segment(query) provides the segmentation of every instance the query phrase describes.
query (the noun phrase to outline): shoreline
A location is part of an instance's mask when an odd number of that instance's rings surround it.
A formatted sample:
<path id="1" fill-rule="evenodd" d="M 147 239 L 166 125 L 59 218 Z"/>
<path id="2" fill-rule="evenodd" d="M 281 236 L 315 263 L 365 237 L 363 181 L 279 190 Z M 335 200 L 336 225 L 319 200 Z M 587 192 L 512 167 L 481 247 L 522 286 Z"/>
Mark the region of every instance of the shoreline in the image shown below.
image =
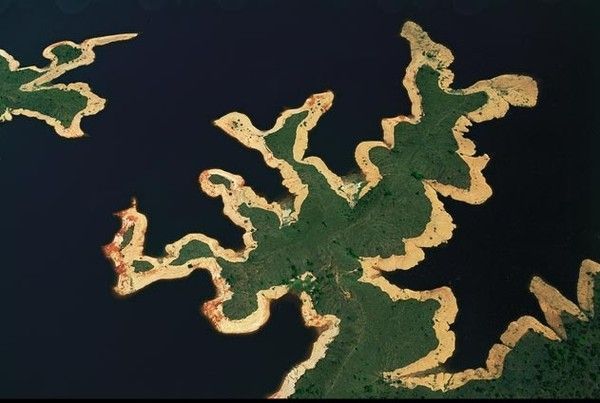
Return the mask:
<path id="1" fill-rule="evenodd" d="M 455 334 L 450 328 L 458 312 L 457 302 L 450 288 L 446 287 L 420 292 L 399 288 L 382 277 L 382 272 L 411 269 L 425 258 L 424 248 L 434 247 L 450 241 L 455 225 L 439 199 L 438 194 L 471 204 L 481 204 L 493 194 L 482 172 L 490 158 L 486 155 L 476 156 L 476 147 L 474 142 L 464 136 L 472 122 L 479 122 L 503 117 L 511 106 L 535 106 L 537 99 L 537 87 L 535 81 L 525 76 L 506 75 L 478 82 L 464 90 L 452 90 L 450 86 L 455 78 L 449 67 L 454 59 L 451 51 L 444 46 L 434 42 L 416 23 L 406 22 L 400 35 L 409 41 L 411 52 L 411 61 L 407 68 L 403 83 L 411 102 L 411 116 L 400 116 L 383 120 L 384 142 L 371 142 L 357 149 L 356 158 L 368 173 L 371 180 L 361 192 L 361 197 L 378 184 L 381 177 L 377 166 L 370 161 L 369 152 L 373 147 L 384 146 L 391 149 L 394 145 L 394 129 L 397 124 L 403 122 L 417 125 L 423 115 L 421 96 L 416 85 L 416 73 L 422 66 L 427 65 L 440 73 L 439 87 L 447 93 L 471 93 L 484 91 L 489 99 L 482 107 L 458 119 L 453 128 L 453 133 L 458 145 L 457 153 L 469 167 L 471 181 L 469 189 L 462 189 L 430 180 L 422 180 L 425 192 L 432 205 L 431 218 L 422 235 L 405 240 L 405 255 L 382 258 L 378 256 L 362 259 L 363 274 L 361 281 L 370 283 L 380 288 L 394 300 L 400 299 L 435 300 L 441 305 L 433 317 L 433 328 L 439 343 L 437 347 L 424 357 L 404 367 L 384 373 L 384 377 L 391 382 L 415 373 L 437 368 L 451 357 L 455 349 Z"/>
<path id="2" fill-rule="evenodd" d="M 232 112 L 215 121 L 215 125 L 247 147 L 259 151 L 268 166 L 281 172 L 283 184 L 293 197 L 293 209 L 288 209 L 278 202 L 269 202 L 244 185 L 243 177 L 217 169 L 204 170 L 199 177 L 200 187 L 209 196 L 223 198 L 223 213 L 237 225 L 244 229 L 244 247 L 240 252 L 222 248 L 218 241 L 201 234 L 189 234 L 165 247 L 165 256 L 157 258 L 142 255 L 147 222 L 146 217 L 137 211 L 136 202 L 130 208 L 116 214 L 122 218 L 122 226 L 111 244 L 104 246 L 105 255 L 113 262 L 119 275 L 115 291 L 121 295 L 131 294 L 155 281 L 185 277 L 198 267 L 208 270 L 217 290 L 216 297 L 203 304 L 201 311 L 219 332 L 230 334 L 241 334 L 258 330 L 270 317 L 270 302 L 288 293 L 289 289 L 285 284 L 257 292 L 257 310 L 245 318 L 231 321 L 223 313 L 222 306 L 233 294 L 231 287 L 220 274 L 221 270 L 214 257 L 190 259 L 185 266 L 172 266 L 183 246 L 192 240 L 199 240 L 208 245 L 214 256 L 233 261 L 244 261 L 257 245 L 252 236 L 253 227 L 250 221 L 240 215 L 238 209 L 241 204 L 248 203 L 276 214 L 282 226 L 295 222 L 309 191 L 290 164 L 274 156 L 267 147 L 264 137 L 280 129 L 288 117 L 306 111 L 307 116 L 298 128 L 293 146 L 293 157 L 297 162 L 312 165 L 325 177 L 330 187 L 351 205 L 375 187 L 381 178 L 379 170 L 370 160 L 369 153 L 373 147 L 393 148 L 394 144 L 394 127 L 401 122 L 417 124 L 423 114 L 420 95 L 415 82 L 416 74 L 421 66 L 428 65 L 440 72 L 439 85 L 444 92 L 468 94 L 483 91 L 488 95 L 488 101 L 480 108 L 459 118 L 452 130 L 458 145 L 457 152 L 469 167 L 471 182 L 469 189 L 461 189 L 429 180 L 422 181 L 426 195 L 431 202 L 432 210 L 430 219 L 421 235 L 405 240 L 405 254 L 383 258 L 379 256 L 359 258 L 364 273 L 359 281 L 370 283 L 383 291 L 394 301 L 412 299 L 423 301 L 433 299 L 440 304 L 431 322 L 439 345 L 424 357 L 404 367 L 383 374 L 390 385 L 408 387 L 425 386 L 433 390 L 449 391 L 475 379 L 495 379 L 501 375 L 504 359 L 524 334 L 532 330 L 552 340 L 559 340 L 556 313 L 565 310 L 575 312 L 572 306 L 563 301 L 556 302 L 552 290 L 560 293 L 540 280 L 532 280 L 534 292 L 543 309 L 550 327 L 529 316 L 523 316 L 512 322 L 500 337 L 503 344 L 496 344 L 491 348 L 485 368 L 470 369 L 454 374 L 442 372 L 427 373 L 440 367 L 455 351 L 455 334 L 450 328 L 459 312 L 456 298 L 449 287 L 441 287 L 433 290 L 415 291 L 394 286 L 382 276 L 382 272 L 411 269 L 425 258 L 424 248 L 435 247 L 450 240 L 455 226 L 437 194 L 471 204 L 481 204 L 493 194 L 482 173 L 490 158 L 485 154 L 477 156 L 475 143 L 464 136 L 472 124 L 503 117 L 511 105 L 531 107 L 537 103 L 537 83 L 528 76 L 504 75 L 478 82 L 463 90 L 450 89 L 454 75 L 449 69 L 454 57 L 447 48 L 432 41 L 418 25 L 407 21 L 400 34 L 410 42 L 412 58 L 403 81 L 412 105 L 411 115 L 382 119 L 383 140 L 362 142 L 356 147 L 355 158 L 366 184 L 347 181 L 330 170 L 319 157 L 303 157 L 308 145 L 309 131 L 332 105 L 333 93 L 329 91 L 313 95 L 300 107 L 282 112 L 271 129 L 264 131 L 255 128 L 245 114 Z M 319 337 L 312 346 L 309 358 L 294 366 L 285 376 L 280 387 L 271 397 L 288 397 L 295 393 L 295 383 L 326 354 L 327 347 L 339 332 L 340 319 L 332 315 L 320 315 L 315 310 L 310 296 L 303 292 L 300 297 L 303 320 L 307 326 L 320 329 Z M 591 311 L 593 303 L 592 273 L 598 273 L 598 264 L 585 260 L 587 278 L 581 273 L 578 300 L 583 310 Z M 149 272 L 134 272 L 130 264 L 133 260 L 142 258 L 153 266 Z M 133 226 L 133 237 L 129 244 L 119 248 L 124 233 Z M 230 185 L 212 183 L 209 178 L 214 175 L 227 179 Z"/>
<path id="3" fill-rule="evenodd" d="M 588 321 L 593 314 L 593 305 L 590 300 L 594 293 L 595 278 L 600 272 L 600 264 L 589 259 L 584 259 L 580 266 L 577 294 L 579 306 L 566 298 L 555 288 L 547 284 L 539 277 L 535 276 L 530 283 L 530 290 L 538 302 L 545 316 L 548 327 L 535 318 L 525 315 L 510 323 L 500 337 L 500 342 L 493 345 L 488 354 L 485 367 L 470 369 L 454 373 L 442 372 L 426 374 L 414 372 L 410 373 L 386 373 L 387 377 L 393 386 L 413 389 L 418 386 L 426 387 L 434 391 L 444 392 L 458 388 L 471 381 L 478 380 L 491 380 L 498 379 L 503 373 L 505 359 L 522 337 L 530 331 L 537 333 L 551 341 L 561 341 L 567 338 L 561 315 L 565 313 L 582 321 Z"/>
<path id="4" fill-rule="evenodd" d="M 20 63 L 6 51 L 0 49 L 0 57 L 4 57 L 8 61 L 9 71 L 31 70 L 44 74 L 36 79 L 21 86 L 20 91 L 31 92 L 42 89 L 56 89 L 64 91 L 75 91 L 87 99 L 86 107 L 75 115 L 70 125 L 66 128 L 59 120 L 37 111 L 23 108 L 8 109 L 0 117 L 0 122 L 11 121 L 13 116 L 22 115 L 40 120 L 52 127 L 59 136 L 67 138 L 82 137 L 84 133 L 81 128 L 81 121 L 84 116 L 94 115 L 104 109 L 106 100 L 93 93 L 89 85 L 85 83 L 57 84 L 44 86 L 68 71 L 81 66 L 92 64 L 95 59 L 94 47 L 131 39 L 138 35 L 135 33 L 127 33 L 93 38 L 85 40 L 80 44 L 69 41 L 60 41 L 48 46 L 43 50 L 42 55 L 51 62 L 45 69 L 34 66 L 20 67 Z M 67 63 L 59 64 L 59 58 L 51 51 L 60 45 L 68 45 L 76 48 L 82 52 L 77 58 Z"/>

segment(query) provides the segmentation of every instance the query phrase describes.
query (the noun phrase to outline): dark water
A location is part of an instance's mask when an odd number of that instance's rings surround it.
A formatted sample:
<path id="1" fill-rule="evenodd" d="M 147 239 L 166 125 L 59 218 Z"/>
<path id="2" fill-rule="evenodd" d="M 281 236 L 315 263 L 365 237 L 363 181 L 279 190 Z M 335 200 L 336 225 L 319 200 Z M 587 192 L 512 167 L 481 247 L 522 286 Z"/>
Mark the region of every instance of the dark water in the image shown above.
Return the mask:
<path id="1" fill-rule="evenodd" d="M 136 40 L 99 49 L 95 65 L 69 73 L 68 80 L 88 81 L 97 93 L 109 100 L 103 113 L 83 121 L 83 128 L 91 136 L 78 140 L 62 140 L 41 122 L 22 118 L 0 125 L 0 173 L 3 259 L 0 292 L 3 322 L 0 340 L 0 396 L 263 396 L 275 389 L 287 369 L 303 358 L 314 335 L 303 327 L 296 300 L 276 302 L 270 323 L 256 334 L 238 337 L 219 335 L 198 312 L 199 305 L 215 293 L 206 274 L 198 272 L 186 280 L 157 284 L 128 299 L 116 299 L 110 290 L 115 278 L 99 247 L 110 240 L 120 224 L 111 212 L 127 207 L 131 196 L 135 195 L 150 219 L 148 252 L 159 254 L 163 246 L 187 233 L 202 231 L 233 247 L 241 243 L 239 231 L 220 214 L 221 204 L 198 191 L 197 176 L 202 169 L 218 167 L 243 175 L 249 184 L 271 198 L 284 194 L 276 173 L 265 168 L 258 154 L 245 150 L 210 124 L 212 120 L 235 109 L 249 114 L 259 128 L 269 128 L 282 108 L 299 106 L 309 94 L 331 88 L 336 94 L 335 104 L 311 137 L 310 152 L 323 157 L 336 172 L 350 171 L 356 142 L 380 137 L 380 118 L 409 112 L 409 104 L 400 82 L 409 59 L 407 43 L 397 35 L 404 20 L 414 19 L 437 40 L 450 46 L 455 56 L 456 88 L 503 73 L 528 73 L 540 83 L 539 106 L 534 109 L 513 109 L 506 119 L 478 125 L 471 132 L 481 150 L 493 158 L 485 172 L 496 194 L 479 208 L 450 201 L 446 205 L 459 226 L 449 245 L 427 252 L 428 259 L 414 271 L 389 276 L 395 283 L 418 289 L 451 284 L 459 301 L 457 356 L 448 365 L 456 369 L 483 363 L 488 349 L 509 321 L 522 314 L 540 314 L 526 287 L 532 275 L 538 273 L 573 299 L 578 265 L 583 257 L 600 258 L 600 220 L 598 215 L 599 137 L 597 106 L 599 31 L 594 27 L 600 15 L 593 2 L 533 1 L 528 2 L 410 1 L 157 1 L 22 1 L 0 1 L 0 46 L 26 64 L 42 64 L 41 51 L 47 44 L 63 39 L 82 40 L 92 36 L 132 31 L 142 33 Z"/>

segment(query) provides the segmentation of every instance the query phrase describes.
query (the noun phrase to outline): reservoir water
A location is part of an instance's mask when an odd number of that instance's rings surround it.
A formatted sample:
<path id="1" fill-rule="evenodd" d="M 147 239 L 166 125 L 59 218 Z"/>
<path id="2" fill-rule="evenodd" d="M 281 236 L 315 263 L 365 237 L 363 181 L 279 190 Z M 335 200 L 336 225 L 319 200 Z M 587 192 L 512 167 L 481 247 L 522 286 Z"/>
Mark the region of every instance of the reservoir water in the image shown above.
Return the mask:
<path id="1" fill-rule="evenodd" d="M 485 173 L 495 195 L 480 207 L 444 200 L 458 227 L 448 245 L 426 251 L 427 259 L 414 270 L 388 276 L 394 283 L 419 290 L 450 284 L 458 299 L 457 350 L 447 367 L 455 370 L 482 365 L 490 347 L 509 322 L 524 314 L 541 315 L 527 288 L 532 275 L 539 275 L 573 299 L 579 264 L 584 257 L 600 259 L 599 179 L 600 119 L 596 109 L 600 75 L 598 71 L 599 7 L 590 1 L 443 1 L 187 1 L 53 1 L 43 2 L 0 1 L 0 46 L 26 65 L 44 63 L 40 53 L 46 45 L 65 39 L 77 41 L 111 33 L 140 32 L 135 40 L 98 49 L 96 63 L 69 73 L 63 80 L 88 82 L 108 102 L 105 111 L 82 122 L 87 138 L 66 141 L 41 122 L 20 117 L 0 125 L 0 203 L 2 252 L 0 294 L 3 322 L 0 338 L 0 396 L 111 397 L 262 397 L 276 389 L 284 373 L 305 357 L 316 335 L 302 325 L 298 303 L 290 297 L 274 304 L 271 322 L 255 334 L 234 337 L 217 334 L 199 312 L 199 306 L 215 292 L 204 271 L 179 281 L 158 283 L 126 300 L 112 295 L 113 271 L 99 248 L 110 241 L 120 225 L 113 212 L 127 207 L 133 195 L 150 221 L 147 252 L 160 255 L 163 246 L 190 232 L 204 232 L 233 247 L 241 245 L 241 232 L 222 216 L 220 201 L 203 195 L 196 180 L 203 169 L 219 167 L 244 176 L 250 185 L 271 199 L 285 195 L 276 172 L 265 167 L 257 153 L 247 150 L 213 126 L 211 121 L 235 109 L 250 116 L 258 128 L 270 128 L 283 108 L 299 106 L 310 94 L 330 89 L 336 94 L 334 105 L 312 133 L 309 154 L 321 156 L 339 174 L 353 170 L 353 151 L 358 141 L 381 138 L 380 118 L 410 113 L 410 106 L 401 82 L 409 57 L 408 45 L 398 34 L 403 21 L 413 20 L 454 52 L 455 89 L 504 73 L 530 74 L 539 82 L 539 105 L 532 109 L 513 108 L 505 119 L 474 125 L 470 134 L 481 152 L 492 156 Z"/>

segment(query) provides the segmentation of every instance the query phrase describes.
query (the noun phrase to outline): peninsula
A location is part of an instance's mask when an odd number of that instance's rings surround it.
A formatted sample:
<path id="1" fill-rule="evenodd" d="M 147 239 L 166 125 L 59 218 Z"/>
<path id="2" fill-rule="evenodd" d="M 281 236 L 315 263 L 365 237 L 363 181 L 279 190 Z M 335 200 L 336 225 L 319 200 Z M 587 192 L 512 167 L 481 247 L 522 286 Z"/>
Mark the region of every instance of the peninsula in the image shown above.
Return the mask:
<path id="1" fill-rule="evenodd" d="M 453 89 L 452 52 L 434 41 L 414 22 L 405 22 L 400 35 L 410 43 L 412 59 L 402 80 L 412 104 L 411 115 L 382 119 L 383 140 L 359 143 L 354 154 L 360 175 L 345 177 L 332 172 L 321 158 L 306 155 L 310 131 L 333 105 L 333 92 L 312 94 L 301 107 L 284 111 L 269 131 L 258 130 L 246 115 L 234 111 L 213 123 L 246 147 L 259 152 L 268 166 L 278 171 L 291 197 L 285 201 L 269 201 L 244 184 L 243 177 L 216 168 L 200 173 L 200 188 L 209 196 L 222 198 L 225 215 L 244 230 L 242 250 L 224 249 L 217 240 L 202 234 L 189 234 L 166 246 L 163 256 L 148 256 L 143 251 L 148 222 L 134 198 L 132 206 L 117 213 L 123 225 L 104 252 L 117 272 L 116 292 L 121 295 L 132 294 L 157 281 L 181 278 L 200 268 L 209 271 L 218 292 L 214 299 L 204 303 L 201 310 L 219 332 L 237 334 L 255 331 L 269 320 L 270 302 L 291 292 L 302 300 L 302 314 L 306 325 L 318 329 L 319 335 L 308 358 L 291 369 L 271 397 L 348 397 L 371 396 L 378 390 L 392 390 L 398 397 L 418 387 L 440 392 L 456 389 L 471 381 L 495 379 L 501 375 L 503 362 L 513 346 L 530 330 L 555 341 L 565 337 L 560 314 L 566 312 L 584 320 L 592 305 L 593 277 L 600 267 L 592 261 L 583 262 L 579 306 L 569 302 L 540 278 L 533 279 L 531 289 L 546 313 L 547 325 L 531 317 L 516 318 L 490 352 L 487 367 L 454 374 L 445 372 L 442 365 L 455 351 L 455 333 L 450 329 L 459 309 L 450 287 L 421 291 L 399 288 L 382 277 L 383 272 L 412 269 L 425 258 L 425 249 L 450 241 L 455 226 L 438 195 L 473 204 L 483 203 L 493 194 L 482 173 L 490 157 L 477 154 L 475 144 L 466 136 L 472 124 L 504 117 L 510 106 L 533 107 L 537 103 L 538 87 L 532 78 L 520 75 L 504 75 L 477 82 L 466 89 Z"/>
<path id="2" fill-rule="evenodd" d="M 43 56 L 51 62 L 47 67 L 41 68 L 33 66 L 21 67 L 19 62 L 4 50 L 0 49 L 0 122 L 11 121 L 13 116 L 22 115 L 42 120 L 52 127 L 60 137 L 72 138 L 84 136 L 80 125 L 82 117 L 96 114 L 104 108 L 106 100 L 93 93 L 89 85 L 85 83 L 57 84 L 53 82 L 65 73 L 78 67 L 91 64 L 95 59 L 94 47 L 134 38 L 138 34 L 128 33 L 87 39 L 80 44 L 69 41 L 63 41 L 52 44 L 44 49 Z"/>

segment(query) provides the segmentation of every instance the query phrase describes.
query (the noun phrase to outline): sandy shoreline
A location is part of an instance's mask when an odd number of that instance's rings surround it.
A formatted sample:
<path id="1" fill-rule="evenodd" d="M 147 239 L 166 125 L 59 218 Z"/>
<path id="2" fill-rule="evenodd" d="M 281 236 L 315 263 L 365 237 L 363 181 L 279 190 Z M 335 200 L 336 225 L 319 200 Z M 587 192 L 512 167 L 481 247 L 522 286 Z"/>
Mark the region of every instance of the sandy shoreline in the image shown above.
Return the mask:
<path id="1" fill-rule="evenodd" d="M 411 299 L 437 301 L 441 307 L 435 312 L 432 323 L 439 345 L 424 357 L 406 366 L 383 374 L 392 385 L 408 387 L 425 386 L 433 390 L 445 391 L 459 387 L 474 379 L 496 379 L 501 375 L 505 357 L 525 333 L 534 331 L 552 340 L 560 340 L 564 335 L 560 313 L 567 312 L 583 320 L 593 310 L 593 277 L 599 270 L 600 265 L 588 260 L 582 263 L 578 288 L 578 307 L 537 277 L 533 279 L 530 288 L 543 310 L 548 326 L 529 316 L 524 316 L 511 323 L 490 351 L 485 368 L 471 369 L 457 373 L 435 372 L 455 351 L 455 333 L 450 329 L 458 312 L 457 302 L 450 288 L 446 287 L 425 291 L 415 291 L 394 286 L 382 277 L 382 272 L 411 269 L 425 258 L 424 248 L 435 247 L 450 240 L 455 226 L 439 198 L 438 194 L 471 204 L 481 204 L 493 194 L 482 173 L 490 158 L 486 154 L 477 156 L 475 144 L 464 136 L 473 123 L 503 117 L 511 106 L 533 107 L 537 100 L 537 86 L 534 80 L 526 76 L 504 75 L 478 82 L 464 90 L 452 90 L 453 73 L 448 69 L 454 58 L 449 49 L 432 41 L 418 25 L 407 21 L 400 34 L 410 42 L 412 58 L 403 81 L 412 104 L 411 115 L 382 119 L 383 140 L 359 143 L 355 151 L 355 158 L 364 178 L 364 184 L 352 183 L 332 172 L 319 157 L 304 157 L 308 144 L 309 131 L 332 105 L 333 94 L 328 92 L 312 95 L 301 107 L 284 111 L 278 118 L 273 128 L 263 131 L 254 127 L 246 115 L 234 111 L 215 121 L 215 125 L 247 147 L 259 151 L 267 165 L 281 172 L 284 185 L 293 197 L 293 208 L 286 207 L 276 202 L 269 202 L 244 185 L 243 177 L 213 168 L 202 172 L 199 179 L 202 190 L 210 196 L 223 198 L 223 213 L 244 230 L 244 250 L 236 251 L 222 248 L 218 241 L 201 234 L 189 234 L 178 241 L 165 247 L 166 255 L 160 258 L 144 256 L 143 247 L 147 225 L 146 217 L 137 211 L 137 204 L 117 214 L 122 219 L 122 227 L 111 244 L 104 246 L 105 255 L 112 260 L 119 276 L 115 291 L 122 295 L 130 294 L 158 280 L 181 278 L 200 268 L 208 270 L 217 289 L 217 296 L 203 305 L 202 310 L 217 330 L 226 333 L 246 333 L 258 330 L 270 317 L 270 302 L 284 296 L 289 290 L 285 284 L 257 292 L 257 310 L 241 320 L 231 320 L 223 314 L 223 303 L 232 297 L 231 285 L 226 282 L 214 257 L 192 259 L 184 266 L 171 265 L 183 246 L 193 239 L 208 244 L 214 256 L 237 262 L 244 261 L 257 245 L 252 236 L 254 228 L 251 222 L 239 214 L 238 207 L 245 203 L 276 213 L 282 226 L 296 221 L 304 201 L 308 195 L 308 189 L 289 163 L 274 156 L 267 147 L 264 137 L 280 129 L 290 116 L 307 111 L 307 116 L 298 129 L 293 148 L 294 159 L 298 162 L 312 165 L 325 177 L 331 188 L 351 205 L 377 185 L 381 178 L 380 170 L 370 161 L 369 152 L 374 147 L 392 148 L 394 144 L 394 127 L 402 121 L 417 125 L 423 115 L 421 100 L 415 80 L 417 71 L 423 66 L 430 66 L 440 73 L 439 86 L 445 92 L 467 94 L 483 91 L 489 96 L 484 106 L 458 119 L 452 131 L 458 145 L 457 154 L 468 164 L 471 183 L 469 189 L 461 189 L 431 180 L 422 180 L 425 193 L 432 206 L 431 216 L 423 233 L 417 237 L 405 239 L 405 254 L 383 258 L 379 256 L 360 258 L 363 274 L 360 280 L 380 288 L 394 301 Z M 308 294 L 301 293 L 302 315 L 307 326 L 320 329 L 319 337 L 312 347 L 310 357 L 296 366 L 286 375 L 280 388 L 272 397 L 290 397 L 295 391 L 296 382 L 326 354 L 327 347 L 339 332 L 340 318 L 317 313 Z M 136 273 L 130 263 L 140 258 L 154 266 L 151 271 Z M 127 246 L 120 248 L 125 232 L 133 227 L 133 237 Z M 214 184 L 209 178 L 214 175 L 227 179 L 228 184 Z"/>
<path id="2" fill-rule="evenodd" d="M 298 133 L 305 136 L 331 104 L 332 93 L 315 94 L 308 99 L 302 107 L 283 112 L 272 129 L 266 132 L 256 129 L 244 114 L 231 113 L 216 121 L 216 125 L 248 147 L 260 151 L 268 166 L 279 170 L 283 178 L 283 184 L 294 197 L 294 208 L 288 211 L 276 202 L 268 202 L 244 184 L 243 177 L 218 169 L 211 169 L 201 172 L 199 179 L 201 189 L 210 197 L 220 197 L 223 201 L 223 213 L 233 222 L 245 230 L 243 237 L 244 247 L 240 252 L 222 248 L 217 240 L 201 234 L 188 234 L 176 242 L 165 247 L 166 255 L 160 258 L 144 256 L 143 248 L 147 226 L 147 218 L 137 210 L 137 201 L 133 201 L 131 207 L 116 214 L 123 224 L 111 243 L 103 247 L 104 255 L 111 260 L 119 277 L 114 290 L 119 295 L 129 295 L 156 281 L 186 277 L 195 269 L 203 268 L 209 271 L 217 291 L 215 298 L 204 303 L 201 310 L 219 332 L 233 334 L 243 334 L 255 331 L 266 323 L 270 315 L 270 303 L 286 294 L 289 290 L 287 285 L 275 286 L 257 293 L 257 309 L 245 318 L 237 320 L 228 319 L 223 312 L 223 303 L 233 297 L 231 286 L 221 275 L 221 269 L 215 258 L 220 257 L 232 262 L 245 260 L 256 245 L 252 235 L 254 228 L 249 220 L 239 214 L 238 209 L 241 204 L 247 204 L 272 212 L 278 216 L 282 226 L 296 221 L 303 202 L 308 195 L 308 189 L 301 181 L 298 175 L 286 161 L 275 158 L 267 147 L 263 137 L 280 129 L 288 118 L 296 113 L 309 112 Z M 320 335 L 312 347 L 310 358 L 297 365 L 285 376 L 280 389 L 273 393 L 273 397 L 288 397 L 294 393 L 296 381 L 309 369 L 314 367 L 325 354 L 328 345 L 339 332 L 339 319 L 332 315 L 319 315 L 315 310 L 310 296 L 304 292 L 301 296 L 303 319 L 306 325 L 320 330 Z M 214 257 L 192 259 L 184 266 L 174 266 L 170 263 L 177 258 L 183 246 L 193 240 L 198 240 L 208 245 Z M 135 272 L 131 262 L 141 259 L 151 264 L 154 269 L 144 272 Z M 133 233 L 128 245 L 121 247 L 126 232 L 132 228 Z M 227 179 L 228 185 L 222 183 L 216 184 L 209 180 L 214 175 Z"/>
<path id="3" fill-rule="evenodd" d="M 33 66 L 19 68 L 19 62 L 5 51 L 0 49 L 0 57 L 7 59 L 10 71 L 27 70 L 32 70 L 43 74 L 36 79 L 21 86 L 20 91 L 34 91 L 40 89 L 57 89 L 65 91 L 69 90 L 78 92 L 87 99 L 86 107 L 75 116 L 68 127 L 63 126 L 60 121 L 37 111 L 21 108 L 9 109 L 0 116 L 0 122 L 12 120 L 12 116 L 21 115 L 42 120 L 53 128 L 59 136 L 67 138 L 82 137 L 84 134 L 80 126 L 82 117 L 96 114 L 104 108 L 106 100 L 94 94 L 88 84 L 84 83 L 60 84 L 46 85 L 66 72 L 75 68 L 93 63 L 95 59 L 94 47 L 134 38 L 138 34 L 132 33 L 127 33 L 88 39 L 79 44 L 69 41 L 61 41 L 48 46 L 43 51 L 43 56 L 51 62 L 47 68 L 40 68 Z M 58 57 L 51 51 L 60 45 L 67 45 L 77 48 L 82 52 L 80 56 L 67 63 L 59 64 Z"/>
<path id="4" fill-rule="evenodd" d="M 476 148 L 474 143 L 464 136 L 473 121 L 478 122 L 503 117 L 511 106 L 534 106 L 537 99 L 537 87 L 534 81 L 528 77 L 518 76 L 501 76 L 490 80 L 480 81 L 460 93 L 469 93 L 485 91 L 489 99 L 481 108 L 458 119 L 452 131 L 458 145 L 457 152 L 469 167 L 471 182 L 469 189 L 462 189 L 430 180 L 423 180 L 425 193 L 432 203 L 431 218 L 421 236 L 405 240 L 405 254 L 401 256 L 362 258 L 363 274 L 361 281 L 369 282 L 379 287 L 393 299 L 415 299 L 422 300 L 435 299 L 441 305 L 434 315 L 433 327 L 439 343 L 437 348 L 421 359 L 407 366 L 383 374 L 388 381 L 405 380 L 408 375 L 433 369 L 440 366 L 453 354 L 455 347 L 455 334 L 450 329 L 458 311 L 456 300 L 451 290 L 445 287 L 430 291 L 420 292 L 398 288 L 381 277 L 381 271 L 408 270 L 425 258 L 423 248 L 434 247 L 450 240 L 455 226 L 436 193 L 471 204 L 481 204 L 493 194 L 482 173 L 489 159 L 487 155 L 475 156 Z M 371 188 L 375 187 L 381 178 L 378 168 L 368 159 L 371 148 L 383 146 L 390 148 L 394 147 L 394 127 L 401 122 L 418 124 L 423 114 L 421 97 L 416 84 L 416 75 L 421 66 L 429 66 L 440 73 L 439 81 L 440 89 L 450 93 L 457 91 L 449 88 L 455 75 L 448 69 L 454 58 L 451 51 L 442 45 L 434 42 L 417 24 L 406 22 L 400 35 L 408 40 L 411 48 L 411 62 L 407 68 L 403 82 L 412 105 L 411 116 L 400 116 L 382 120 L 384 136 L 383 142 L 370 142 L 357 148 L 356 158 L 369 181 L 360 193 L 362 197 Z"/>
<path id="5" fill-rule="evenodd" d="M 443 372 L 431 373 L 420 373 L 416 371 L 386 374 L 395 386 L 414 388 L 418 386 L 423 386 L 435 391 L 446 391 L 458 388 L 473 380 L 491 380 L 499 378 L 502 374 L 505 360 L 507 356 L 523 336 L 530 331 L 535 332 L 550 340 L 557 341 L 566 339 L 567 335 L 560 315 L 565 313 L 585 322 L 593 315 L 593 304 L 588 303 L 594 294 L 594 278 L 600 271 L 600 264 L 586 258 L 581 264 L 578 283 L 577 294 L 579 306 L 565 298 L 561 293 L 538 277 L 533 278 L 530 285 L 530 290 L 536 298 L 545 316 L 548 326 L 530 316 L 523 316 L 510 323 L 506 330 L 500 337 L 500 343 L 494 344 L 490 350 L 486 362 L 486 366 L 454 373 Z"/>

